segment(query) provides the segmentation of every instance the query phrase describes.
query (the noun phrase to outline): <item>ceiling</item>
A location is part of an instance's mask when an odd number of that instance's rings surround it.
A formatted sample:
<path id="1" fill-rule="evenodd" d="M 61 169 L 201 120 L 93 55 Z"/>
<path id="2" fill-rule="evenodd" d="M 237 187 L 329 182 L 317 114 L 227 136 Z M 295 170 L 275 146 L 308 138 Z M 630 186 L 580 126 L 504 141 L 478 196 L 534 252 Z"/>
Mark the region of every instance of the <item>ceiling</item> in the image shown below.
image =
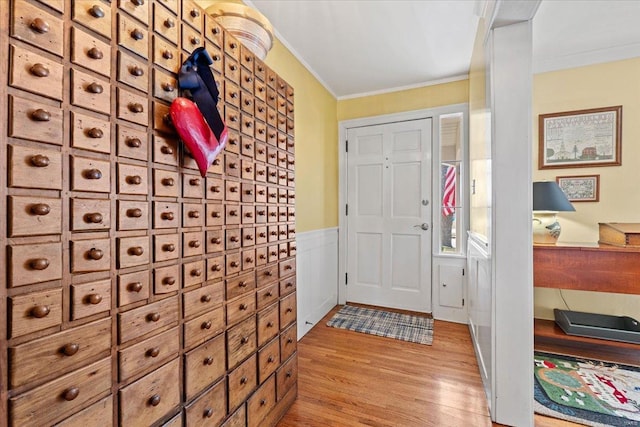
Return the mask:
<path id="1" fill-rule="evenodd" d="M 247 0 L 246 3 L 262 12 L 274 26 L 278 37 L 336 97 L 340 99 L 454 80 L 467 77 L 478 20 L 475 10 L 477 1 L 467 0 Z M 534 47 L 534 73 L 625 58 L 640 55 L 640 0 L 543 0 L 533 21 Z"/>

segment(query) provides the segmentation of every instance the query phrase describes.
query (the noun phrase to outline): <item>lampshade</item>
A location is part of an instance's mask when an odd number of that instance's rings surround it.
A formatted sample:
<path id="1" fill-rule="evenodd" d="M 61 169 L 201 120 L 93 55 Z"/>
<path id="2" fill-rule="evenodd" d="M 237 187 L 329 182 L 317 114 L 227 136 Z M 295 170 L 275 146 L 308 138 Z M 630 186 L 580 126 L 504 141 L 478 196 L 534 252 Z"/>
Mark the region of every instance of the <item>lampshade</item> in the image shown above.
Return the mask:
<path id="1" fill-rule="evenodd" d="M 575 209 L 567 198 L 565 194 L 556 182 L 550 181 L 546 181 L 542 182 L 533 182 L 533 211 L 575 211 Z"/>

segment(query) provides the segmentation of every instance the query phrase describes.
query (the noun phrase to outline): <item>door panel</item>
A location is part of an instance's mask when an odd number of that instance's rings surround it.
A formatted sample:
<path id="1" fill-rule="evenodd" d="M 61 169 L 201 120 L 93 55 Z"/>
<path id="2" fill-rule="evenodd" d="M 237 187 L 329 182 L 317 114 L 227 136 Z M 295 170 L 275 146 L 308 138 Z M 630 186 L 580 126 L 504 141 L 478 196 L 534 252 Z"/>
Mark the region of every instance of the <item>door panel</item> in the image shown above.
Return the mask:
<path id="1" fill-rule="evenodd" d="M 403 122 L 349 129 L 348 136 L 350 148 L 347 154 L 348 198 L 349 212 L 347 218 L 347 269 L 349 276 L 347 288 L 347 301 L 426 312 L 431 312 L 431 231 L 421 229 L 420 224 L 432 224 L 429 204 L 431 187 L 431 118 Z"/>

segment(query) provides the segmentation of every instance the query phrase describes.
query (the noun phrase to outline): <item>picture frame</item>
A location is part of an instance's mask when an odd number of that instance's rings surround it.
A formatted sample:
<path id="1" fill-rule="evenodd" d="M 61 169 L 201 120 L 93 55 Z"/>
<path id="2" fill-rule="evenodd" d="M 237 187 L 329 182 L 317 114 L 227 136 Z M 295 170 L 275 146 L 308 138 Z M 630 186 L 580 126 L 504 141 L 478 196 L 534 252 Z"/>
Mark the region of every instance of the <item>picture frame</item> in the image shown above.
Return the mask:
<path id="1" fill-rule="evenodd" d="M 600 175 L 582 175 L 580 176 L 557 176 L 556 181 L 567 197 L 570 202 L 599 202 L 599 185 Z"/>
<path id="2" fill-rule="evenodd" d="M 621 166 L 622 106 L 607 107 L 539 115 L 539 169 L 569 168 L 603 166 Z"/>

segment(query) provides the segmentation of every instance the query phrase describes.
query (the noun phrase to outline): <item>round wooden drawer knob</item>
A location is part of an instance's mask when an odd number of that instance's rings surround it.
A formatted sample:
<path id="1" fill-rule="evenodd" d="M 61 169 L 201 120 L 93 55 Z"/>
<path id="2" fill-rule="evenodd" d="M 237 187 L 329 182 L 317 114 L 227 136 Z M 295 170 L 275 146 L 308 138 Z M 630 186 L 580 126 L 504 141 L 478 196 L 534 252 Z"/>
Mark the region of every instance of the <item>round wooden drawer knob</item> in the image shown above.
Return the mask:
<path id="1" fill-rule="evenodd" d="M 171 286 L 175 284 L 176 283 L 175 278 L 171 277 L 165 277 L 162 282 L 164 285 Z"/>
<path id="2" fill-rule="evenodd" d="M 103 58 L 104 56 L 101 50 L 95 47 L 93 47 L 87 51 L 87 56 L 92 59 L 99 60 Z"/>
<path id="3" fill-rule="evenodd" d="M 34 270 L 45 270 L 49 265 L 50 264 L 48 259 L 42 258 L 38 258 L 40 259 L 35 259 L 30 261 L 29 266 Z"/>
<path id="4" fill-rule="evenodd" d="M 49 76 L 50 72 L 48 68 L 42 64 L 40 63 L 36 63 L 29 70 L 31 74 L 37 77 L 45 77 Z"/>
<path id="5" fill-rule="evenodd" d="M 39 305 L 34 307 L 33 307 L 30 312 L 33 317 L 38 318 L 43 318 L 47 316 L 50 312 L 50 308 L 48 306 L 44 305 Z"/>
<path id="6" fill-rule="evenodd" d="M 291 282 L 287 282 L 285 286 L 287 288 L 292 287 L 293 285 L 293 283 Z"/>
<path id="7" fill-rule="evenodd" d="M 90 304 L 95 305 L 96 305 L 103 301 L 101 300 L 103 299 L 101 295 L 97 294 L 90 294 L 87 299 Z"/>
<path id="8" fill-rule="evenodd" d="M 163 178 L 162 181 L 161 181 L 164 186 L 168 186 L 170 187 L 174 185 L 175 183 L 174 179 L 172 178 Z"/>
<path id="9" fill-rule="evenodd" d="M 218 272 L 216 271 L 221 271 L 221 266 L 217 264 L 215 265 L 213 265 L 211 269 L 213 270 L 211 271 Z"/>
<path id="10" fill-rule="evenodd" d="M 126 145 L 132 148 L 139 148 L 142 144 L 141 140 L 138 138 L 127 138 L 126 141 Z"/>
<path id="11" fill-rule="evenodd" d="M 80 347 L 79 344 L 75 343 L 69 343 L 65 345 L 64 345 L 61 350 L 63 354 L 67 356 L 71 356 L 75 355 L 78 351 Z"/>
<path id="12" fill-rule="evenodd" d="M 139 246 L 135 246 L 137 247 L 132 247 L 128 249 L 128 254 L 134 256 L 139 256 L 143 255 L 144 251 L 143 247 Z"/>
<path id="13" fill-rule="evenodd" d="M 164 244 L 162 247 L 163 251 L 170 252 L 176 251 L 175 250 L 175 245 L 173 244 Z"/>
<path id="14" fill-rule="evenodd" d="M 210 302 L 212 299 L 210 295 L 203 295 L 201 298 L 201 302 L 206 303 Z"/>
<path id="15" fill-rule="evenodd" d="M 191 37 L 191 39 L 190 40 L 192 45 L 199 45 L 200 43 L 200 38 L 198 37 Z"/>
<path id="16" fill-rule="evenodd" d="M 103 18 L 105 15 L 105 13 L 103 9 L 98 5 L 93 5 L 88 11 L 90 15 L 96 18 Z"/>
<path id="17" fill-rule="evenodd" d="M 50 159 L 46 156 L 38 154 L 31 157 L 30 160 L 31 164 L 36 167 L 47 167 L 50 163 Z"/>
<path id="18" fill-rule="evenodd" d="M 137 77 L 144 75 L 144 70 L 140 67 L 136 65 L 136 66 L 131 67 L 129 71 L 130 71 L 130 74 Z"/>
<path id="19" fill-rule="evenodd" d="M 102 130 L 98 128 L 92 128 L 87 131 L 87 135 L 91 138 L 95 139 L 99 139 L 103 137 L 104 134 Z"/>
<path id="20" fill-rule="evenodd" d="M 160 317 L 160 314 L 156 312 L 152 313 L 150 313 L 147 317 L 148 320 L 155 322 L 159 321 Z"/>
<path id="21" fill-rule="evenodd" d="M 199 10 L 195 9 L 192 9 L 190 13 L 190 14 L 192 18 L 196 18 L 200 16 L 200 14 Z"/>
<path id="22" fill-rule="evenodd" d="M 62 397 L 67 401 L 71 401 L 77 398 L 78 396 L 80 391 L 78 387 L 70 387 L 63 392 Z"/>
<path id="23" fill-rule="evenodd" d="M 206 408 L 203 414 L 205 418 L 211 418 L 213 415 L 214 411 L 210 408 Z"/>
<path id="24" fill-rule="evenodd" d="M 272 272 L 270 271 L 266 271 L 264 272 L 265 276 L 269 276 L 268 277 L 272 276 Z"/>
<path id="25" fill-rule="evenodd" d="M 170 147 L 165 145 L 161 147 L 161 152 L 164 154 L 168 155 L 173 154 L 174 151 L 173 148 Z"/>
<path id="26" fill-rule="evenodd" d="M 265 294 L 267 297 L 271 297 L 273 296 L 273 292 L 270 291 Z M 270 322 L 269 322 L 269 323 L 273 324 Z M 266 325 L 269 326 L 269 325 L 270 324 Z"/>
<path id="27" fill-rule="evenodd" d="M 247 384 L 248 380 L 248 378 L 244 376 L 240 378 L 240 384 L 243 385 Z"/>
<path id="28" fill-rule="evenodd" d="M 139 29 L 135 29 L 131 31 L 130 34 L 133 39 L 138 41 L 143 39 L 144 38 L 144 34 Z"/>
<path id="29" fill-rule="evenodd" d="M 175 21 L 171 18 L 167 18 L 164 22 L 165 27 L 167 28 L 171 28 L 175 27 Z"/>
<path id="30" fill-rule="evenodd" d="M 147 350 L 146 354 L 150 357 L 154 358 L 158 356 L 160 352 L 160 349 L 157 347 L 155 347 L 148 350 Z"/>
<path id="31" fill-rule="evenodd" d="M 230 216 L 234 217 L 238 215 L 238 212 L 236 210 L 232 210 L 229 212 L 229 216 Z"/>
<path id="32" fill-rule="evenodd" d="M 248 309 L 246 308 L 248 308 L 246 304 L 242 303 L 244 304 L 240 304 L 239 309 L 240 311 L 244 311 Z"/>
<path id="33" fill-rule="evenodd" d="M 34 121 L 44 122 L 48 122 L 51 118 L 51 114 L 46 110 L 42 109 L 37 109 L 31 113 L 30 116 Z"/>
<path id="34" fill-rule="evenodd" d="M 193 240 L 189 242 L 189 246 L 193 248 L 197 248 L 200 247 L 200 243 L 199 240 Z"/>
<path id="35" fill-rule="evenodd" d="M 36 32 L 42 34 L 46 33 L 50 30 L 50 26 L 47 22 L 40 18 L 35 18 L 30 24 L 30 28 L 34 30 Z"/>
<path id="36" fill-rule="evenodd" d="M 87 213 L 89 214 L 85 214 L 84 218 L 85 222 L 90 223 L 97 224 L 102 222 L 103 218 L 102 214 L 98 213 Z"/>
<path id="37" fill-rule="evenodd" d="M 200 185 L 200 179 L 196 178 L 189 180 L 189 184 L 192 186 L 196 186 Z"/>
<path id="38" fill-rule="evenodd" d="M 164 59 L 169 60 L 173 58 L 173 54 L 168 50 L 164 50 L 166 51 L 163 51 L 162 55 Z"/>
<path id="39" fill-rule="evenodd" d="M 32 205 L 30 210 L 32 214 L 40 216 L 44 216 L 50 213 L 51 209 L 49 205 L 42 203 L 38 204 L 36 204 Z"/>
<path id="40" fill-rule="evenodd" d="M 195 270 L 191 270 L 190 275 L 194 277 L 200 277 L 202 275 L 202 271 L 199 269 L 193 269 Z"/>
<path id="41" fill-rule="evenodd" d="M 162 84 L 162 88 L 165 92 L 169 92 L 170 93 L 174 91 L 175 90 L 175 86 L 173 84 L 169 83 L 164 83 Z"/>
<path id="42" fill-rule="evenodd" d="M 128 285 L 128 290 L 134 292 L 140 292 L 142 289 L 142 284 L 139 282 L 133 282 Z"/>
<path id="43" fill-rule="evenodd" d="M 200 213 L 197 211 L 189 211 L 188 216 L 191 218 L 198 218 L 200 217 Z"/>
<path id="44" fill-rule="evenodd" d="M 130 103 L 129 105 L 128 103 L 128 108 L 131 112 L 136 113 L 142 113 L 144 110 L 143 105 L 139 103 Z"/>
<path id="45" fill-rule="evenodd" d="M 102 178 L 102 174 L 100 170 L 96 169 L 91 169 L 84 172 L 84 177 L 87 179 L 97 180 Z"/>
<path id="46" fill-rule="evenodd" d="M 242 281 L 238 283 L 238 286 L 241 288 L 245 288 L 247 285 L 248 284 L 244 281 Z"/>
<path id="47" fill-rule="evenodd" d="M 238 242 L 239 240 L 240 239 L 236 236 L 231 236 L 230 239 L 231 242 Z"/>
<path id="48" fill-rule="evenodd" d="M 103 93 L 104 89 L 103 88 L 99 83 L 93 82 L 86 87 L 86 91 L 90 93 L 96 94 L 100 94 Z"/>
<path id="49" fill-rule="evenodd" d="M 102 250 L 101 249 L 93 248 L 89 250 L 87 254 L 89 258 L 90 259 L 94 260 L 98 260 L 102 259 L 104 254 Z"/>
<path id="50" fill-rule="evenodd" d="M 139 185 L 142 183 L 142 179 L 140 176 L 136 175 L 132 176 L 129 176 L 126 178 L 126 182 L 131 185 Z"/>
<path id="51" fill-rule="evenodd" d="M 236 268 L 234 267 L 239 267 L 239 263 L 235 261 L 232 261 L 230 264 L 231 267 Z"/>
<path id="52" fill-rule="evenodd" d="M 128 209 L 127 212 L 127 216 L 130 217 L 134 218 L 138 218 L 142 216 L 142 210 L 138 208 L 133 208 L 135 209 Z"/>
<path id="53" fill-rule="evenodd" d="M 291 344 L 293 343 L 293 339 L 292 338 L 288 338 L 287 340 L 287 344 Z"/>
<path id="54" fill-rule="evenodd" d="M 292 308 L 290 308 L 290 307 L 286 309 L 286 313 L 291 313 L 293 311 Z"/>
<path id="55" fill-rule="evenodd" d="M 212 238 L 211 241 L 211 243 L 216 244 L 216 245 L 221 243 L 221 238 Z"/>
<path id="56" fill-rule="evenodd" d="M 172 220 L 174 219 L 174 215 L 173 212 L 163 212 L 161 216 L 163 220 Z"/>
<path id="57" fill-rule="evenodd" d="M 204 362 L 205 365 L 209 365 L 209 366 L 213 364 L 214 360 L 212 357 L 209 356 L 205 358 L 203 362 Z"/>
<path id="58" fill-rule="evenodd" d="M 149 399 L 149 403 L 150 405 L 155 407 L 156 406 L 160 403 L 161 399 L 161 397 L 157 394 L 155 395 L 154 395 Z"/>
<path id="59" fill-rule="evenodd" d="M 292 376 L 292 371 L 287 371 L 286 373 L 286 377 L 289 378 L 293 377 Z"/>
<path id="60" fill-rule="evenodd" d="M 212 324 L 212 322 L 211 321 L 207 321 L 202 323 L 201 328 L 204 329 L 209 330 L 211 328 Z"/>
<path id="61" fill-rule="evenodd" d="M 270 355 L 267 360 L 268 363 L 273 363 L 275 359 L 274 358 L 272 355 Z"/>
<path id="62" fill-rule="evenodd" d="M 273 322 L 268 322 L 267 325 L 268 328 L 270 328 L 274 326 Z"/>

